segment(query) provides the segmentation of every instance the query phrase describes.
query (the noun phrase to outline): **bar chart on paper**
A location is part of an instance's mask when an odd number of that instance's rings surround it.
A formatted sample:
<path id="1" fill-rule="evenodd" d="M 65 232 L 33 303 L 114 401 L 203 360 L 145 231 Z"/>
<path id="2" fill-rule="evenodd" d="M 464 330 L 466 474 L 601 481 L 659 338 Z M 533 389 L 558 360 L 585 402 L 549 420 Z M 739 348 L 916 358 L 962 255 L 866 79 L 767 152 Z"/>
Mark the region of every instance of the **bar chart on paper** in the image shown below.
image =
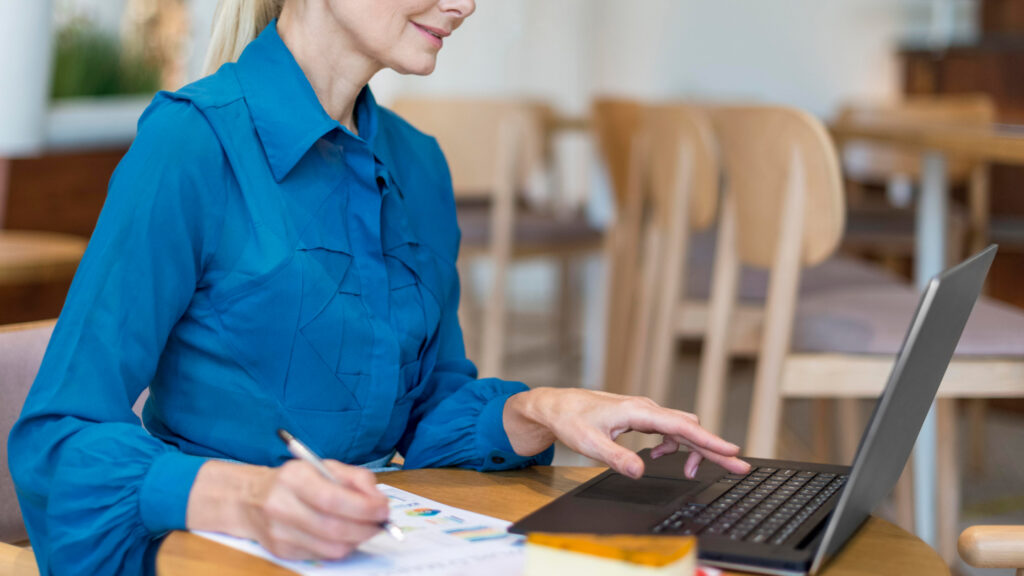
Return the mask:
<path id="1" fill-rule="evenodd" d="M 390 521 L 401 529 L 406 538 L 400 543 L 383 532 L 366 542 L 349 558 L 332 562 L 296 562 L 277 559 L 256 542 L 214 533 L 196 532 L 200 535 L 220 543 L 269 560 L 297 573 L 312 576 L 372 576 L 411 575 L 419 576 L 479 574 L 485 565 L 488 576 L 518 575 L 523 571 L 523 537 L 507 533 L 509 522 L 445 505 L 381 483 L 378 488 L 388 497 L 391 509 Z"/>

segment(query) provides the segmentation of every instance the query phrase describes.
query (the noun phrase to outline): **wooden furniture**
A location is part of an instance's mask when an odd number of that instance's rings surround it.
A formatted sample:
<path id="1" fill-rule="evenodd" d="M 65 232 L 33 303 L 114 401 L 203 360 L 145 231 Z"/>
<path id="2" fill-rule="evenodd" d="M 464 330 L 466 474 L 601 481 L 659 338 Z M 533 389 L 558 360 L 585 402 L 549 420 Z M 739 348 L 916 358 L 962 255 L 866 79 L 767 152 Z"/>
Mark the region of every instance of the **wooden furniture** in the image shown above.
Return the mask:
<path id="1" fill-rule="evenodd" d="M 87 244 L 87 239 L 73 235 L 50 232 L 0 229 L 0 324 L 14 323 L 34 320 L 59 314 L 67 291 Z"/>
<path id="2" fill-rule="evenodd" d="M 67 279 L 72 277 L 83 254 L 87 243 L 86 239 L 72 235 L 33 231 L 0 230 L 0 285 L 6 285 L 47 282 Z"/>
<path id="3" fill-rule="evenodd" d="M 559 201 L 544 191 L 548 181 L 545 129 L 550 113 L 544 105 L 524 101 L 496 100 L 402 99 L 393 104 L 394 111 L 423 131 L 437 139 L 449 162 L 462 236 L 462 247 L 459 262 L 464 289 L 460 312 L 468 325 L 473 323 L 473 293 L 468 264 L 475 258 L 487 255 L 493 268 L 491 291 L 483 307 L 480 353 L 476 355 L 481 376 L 500 376 L 503 372 L 507 315 L 505 275 L 513 260 L 540 257 L 557 257 L 562 268 L 562 292 L 566 291 L 572 258 L 581 253 L 599 250 L 603 241 L 602 233 L 588 225 L 579 214 L 562 215 Z"/>
<path id="4" fill-rule="evenodd" d="M 124 149 L 73 153 L 53 153 L 31 158 L 0 159 L 0 324 L 36 320 L 55 316 L 59 313 L 76 267 L 103 203 L 109 178 Z"/>
<path id="5" fill-rule="evenodd" d="M 537 467 L 519 471 L 488 473 L 452 469 L 403 471 L 379 475 L 380 481 L 444 503 L 512 521 L 522 517 L 601 472 L 598 468 Z M 919 575 L 948 575 L 948 570 L 936 553 L 913 536 L 880 519 L 872 517 L 822 573 L 826 576 L 876 576 L 912 574 Z M 292 574 L 268 562 L 188 533 L 174 532 L 166 540 L 157 556 L 157 569 L 160 576 L 249 575 Z"/>
<path id="6" fill-rule="evenodd" d="M 783 397 L 849 398 L 877 398 L 919 301 L 914 289 L 894 280 L 872 286 L 835 286 L 797 298 L 801 268 L 829 257 L 842 233 L 842 186 L 834 150 L 825 129 L 812 117 L 792 110 L 766 107 L 716 110 L 715 119 L 727 182 L 716 265 L 726 267 L 731 284 L 714 284 L 711 305 L 731 308 L 739 263 L 771 269 L 746 446 L 751 455 L 774 457 Z M 982 298 L 977 304 L 938 395 L 945 398 L 1018 396 L 1024 394 L 1024 313 Z M 928 471 L 914 476 L 940 476 L 942 499 L 929 502 L 929 513 L 940 503 L 938 544 L 950 561 L 959 506 L 959 488 L 953 404 L 943 406 L 943 431 L 948 434 L 938 466 L 915 469 Z M 706 423 L 720 417 L 723 380 L 701 379 L 698 390 L 698 413 Z M 727 361 L 713 343 L 726 338 L 731 327 L 728 310 L 720 316 L 725 320 L 709 325 L 702 374 Z M 841 403 L 841 431 L 849 448 L 844 460 L 851 461 L 863 426 L 852 401 Z M 927 526 L 934 528 L 934 520 L 926 517 Z"/>
<path id="7" fill-rule="evenodd" d="M 887 202 L 873 202 L 865 196 L 864 187 L 870 185 L 895 186 L 901 182 L 910 187 L 917 186 L 921 179 L 921 159 L 914 151 L 902 149 L 897 145 L 866 141 L 847 140 L 843 142 L 840 151 L 849 202 L 848 224 L 842 245 L 859 253 L 868 253 L 888 259 L 912 256 L 914 251 L 913 211 L 898 208 Z M 851 104 L 842 108 L 836 122 L 841 125 L 862 124 L 911 126 L 949 126 L 957 128 L 975 129 L 989 127 L 995 120 L 995 107 L 988 95 L 969 95 L 916 97 L 885 104 Z M 988 244 L 989 199 L 989 167 L 987 162 L 971 159 L 955 158 L 948 167 L 951 183 L 967 188 L 967 225 L 959 218 L 950 218 L 947 224 L 950 241 L 947 262 L 957 262 L 967 253 L 975 253 Z"/>
<path id="8" fill-rule="evenodd" d="M 630 103 L 600 102 L 598 106 L 606 123 L 630 113 L 634 116 L 618 135 L 604 125 L 599 132 L 608 148 L 633 139 L 628 167 L 613 166 L 612 173 L 626 189 L 625 194 L 617 194 L 617 215 L 608 250 L 610 298 L 605 380 L 614 390 L 648 395 L 663 404 L 666 400 L 673 350 L 674 314 L 663 313 L 681 304 L 691 231 L 706 229 L 714 222 L 718 199 L 718 166 L 710 121 L 701 109 L 684 105 L 641 106 Z M 610 167 L 618 157 L 606 152 Z"/>
<path id="9" fill-rule="evenodd" d="M 12 576 L 38 576 L 39 572 L 36 564 L 34 555 L 31 549 L 12 545 L 0 542 L 0 574 L 4 574 Z"/>
<path id="10" fill-rule="evenodd" d="M 24 543 L 28 538 L 17 501 L 13 482 L 8 466 L 7 442 L 9 433 L 21 412 L 21 408 L 38 371 L 56 321 L 50 320 L 16 325 L 0 326 L 0 466 L 0 543 Z"/>
<path id="11" fill-rule="evenodd" d="M 965 530 L 960 536 L 958 544 L 960 556 L 967 564 L 980 568 L 1016 569 L 1016 576 L 1024 576 L 1024 526 L 974 526 Z"/>
<path id="12" fill-rule="evenodd" d="M 627 364 L 636 289 L 639 283 L 637 265 L 639 222 L 623 216 L 629 203 L 630 179 L 630 166 L 633 159 L 643 157 L 645 150 L 635 149 L 639 143 L 644 105 L 637 101 L 622 99 L 597 99 L 592 106 L 592 131 L 611 186 L 612 200 L 616 209 L 616 219 L 607 231 L 604 248 L 606 277 L 605 344 L 603 357 L 601 389 L 610 392 L 625 393 L 632 389 L 627 380 Z"/>
<path id="13" fill-rule="evenodd" d="M 832 126 L 832 134 L 840 141 L 853 139 L 894 144 L 918 154 L 922 160 L 922 184 L 920 197 L 916 206 L 915 245 L 915 282 L 921 289 L 929 278 L 942 269 L 947 252 L 945 232 L 948 218 L 949 187 L 948 158 L 962 158 L 983 162 L 1024 166 L 1024 130 L 1020 127 L 994 125 L 981 128 L 967 128 L 947 126 L 914 126 L 868 123 L 845 123 Z M 915 475 L 915 508 L 919 533 L 927 543 L 935 543 L 934 521 L 930 514 L 936 501 L 936 479 L 931 474 Z M 914 454 L 914 465 L 921 469 L 934 469 L 937 465 L 937 430 L 934 417 L 929 417 L 921 431 Z"/>

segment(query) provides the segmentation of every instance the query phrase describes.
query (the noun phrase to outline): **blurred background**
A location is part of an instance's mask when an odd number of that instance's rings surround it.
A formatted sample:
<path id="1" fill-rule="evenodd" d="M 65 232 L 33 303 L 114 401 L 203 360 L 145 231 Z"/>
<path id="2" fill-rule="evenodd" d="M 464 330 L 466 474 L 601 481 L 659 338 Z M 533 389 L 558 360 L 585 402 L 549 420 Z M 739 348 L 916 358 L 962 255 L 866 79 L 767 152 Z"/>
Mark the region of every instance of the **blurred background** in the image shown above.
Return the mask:
<path id="1" fill-rule="evenodd" d="M 673 102 L 711 111 L 739 103 L 784 106 L 806 111 L 829 130 L 844 173 L 845 233 L 836 253 L 911 289 L 936 258 L 945 265 L 992 241 L 1002 244 L 985 292 L 993 310 L 987 330 L 1004 344 L 1024 339 L 1024 202 L 1024 86 L 1024 2 L 1009 0 L 557 0 L 478 0 L 476 14 L 446 42 L 433 76 L 416 78 L 383 71 L 370 83 L 377 98 L 432 134 L 429 117 L 417 122 L 417 102 L 518 103 L 543 108 L 536 161 L 511 188 L 517 196 L 514 243 L 523 225 L 527 249 L 500 254 L 489 243 L 497 221 L 475 215 L 479 197 L 459 216 L 468 245 L 461 268 L 466 296 L 461 309 L 469 351 L 484 372 L 537 385 L 576 386 L 650 394 L 645 382 L 630 382 L 629 369 L 611 365 L 617 348 L 630 348 L 646 292 L 616 285 L 614 278 L 633 273 L 614 254 L 622 248 L 625 187 L 615 165 L 640 170 L 615 144 L 631 139 L 640 120 L 618 132 L 602 132 L 601 101 L 650 107 Z M 10 0 L 0 25 L 0 307 L 0 324 L 57 317 L 83 244 L 95 225 L 112 171 L 134 137 L 136 122 L 156 90 L 175 90 L 199 77 L 217 0 Z M 956 400 L 939 433 L 956 441 L 955 463 L 939 473 L 955 477 L 955 528 L 925 528 L 925 536 L 959 573 L 1001 573 L 969 568 L 955 554 L 955 535 L 973 524 L 1024 524 L 1024 382 L 1021 352 L 1009 344 L 988 355 L 981 337 L 979 357 L 999 356 L 995 390 Z M 807 399 L 788 400 L 778 450 L 781 455 L 849 463 L 840 439 L 820 440 L 821 427 L 838 427 L 841 410 Z M 701 378 L 702 336 L 672 338 L 667 389 L 654 389 L 671 406 L 694 411 L 697 381 Z M 721 432 L 736 442 L 746 438 L 758 353 L 738 353 L 731 359 Z M 894 504 L 882 512 L 912 530 L 922 519 Z M 710 277 L 712 258 L 690 257 L 690 275 Z M 944 194 L 939 207 L 923 207 L 920 194 L 928 185 Z M 460 186 L 457 152 L 438 134 Z M 561 448 L 556 463 L 587 464 Z M 622 332 L 608 329 L 617 314 L 627 319 Z M 694 236 L 693 250 L 715 233 Z M 620 353 L 622 365 L 645 361 Z M 937 214 L 936 225 L 920 214 Z M 503 279 L 496 301 L 495 278 Z"/>

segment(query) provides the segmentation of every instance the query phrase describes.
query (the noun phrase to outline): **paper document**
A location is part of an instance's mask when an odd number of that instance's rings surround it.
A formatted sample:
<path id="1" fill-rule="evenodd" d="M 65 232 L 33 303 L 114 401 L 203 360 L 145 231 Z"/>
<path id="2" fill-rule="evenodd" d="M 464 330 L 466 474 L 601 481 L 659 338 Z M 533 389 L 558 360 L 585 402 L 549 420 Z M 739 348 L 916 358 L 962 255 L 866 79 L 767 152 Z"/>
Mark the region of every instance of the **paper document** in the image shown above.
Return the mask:
<path id="1" fill-rule="evenodd" d="M 300 574 L 313 576 L 328 575 L 379 576 L 402 575 L 427 576 L 431 575 L 474 576 L 485 573 L 489 576 L 511 576 L 521 574 L 524 566 L 523 537 L 507 533 L 509 522 L 445 505 L 381 483 L 378 488 L 390 499 L 390 521 L 400 528 L 406 537 L 405 542 L 398 542 L 383 532 L 363 544 L 350 557 L 334 562 L 296 562 L 277 559 L 256 542 L 215 533 L 199 532 L 195 533 L 223 544 L 266 559 Z"/>

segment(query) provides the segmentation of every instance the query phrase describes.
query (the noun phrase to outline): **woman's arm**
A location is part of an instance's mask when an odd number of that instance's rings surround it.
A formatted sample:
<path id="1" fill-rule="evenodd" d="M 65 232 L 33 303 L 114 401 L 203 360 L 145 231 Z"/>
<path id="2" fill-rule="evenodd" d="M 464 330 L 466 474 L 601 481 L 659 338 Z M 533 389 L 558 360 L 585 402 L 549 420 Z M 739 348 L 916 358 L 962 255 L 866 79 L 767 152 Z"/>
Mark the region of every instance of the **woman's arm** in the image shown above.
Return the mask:
<path id="1" fill-rule="evenodd" d="M 23 515 L 43 574 L 88 574 L 138 573 L 151 563 L 160 538 L 168 530 L 184 527 L 187 497 L 194 477 L 206 459 L 187 455 L 146 433 L 131 407 L 153 378 L 166 340 L 193 297 L 221 217 L 226 193 L 216 176 L 224 172 L 221 147 L 203 117 L 187 103 L 158 100 L 144 115 L 138 137 L 112 178 L 104 208 L 73 283 L 36 380 L 9 438 L 9 460 Z"/>

